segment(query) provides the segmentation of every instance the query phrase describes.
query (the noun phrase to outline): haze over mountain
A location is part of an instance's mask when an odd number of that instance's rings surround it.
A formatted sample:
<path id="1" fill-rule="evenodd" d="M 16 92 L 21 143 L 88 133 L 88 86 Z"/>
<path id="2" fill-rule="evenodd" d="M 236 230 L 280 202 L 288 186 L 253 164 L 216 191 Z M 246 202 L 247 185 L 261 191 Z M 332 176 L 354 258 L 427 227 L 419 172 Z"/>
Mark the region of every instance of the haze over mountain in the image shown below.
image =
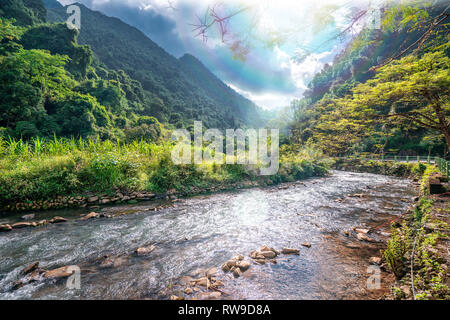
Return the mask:
<path id="1" fill-rule="evenodd" d="M 202 63 L 192 56 L 184 56 L 179 60 L 169 54 L 139 30 L 126 24 L 117 18 L 107 16 L 99 12 L 93 11 L 81 4 L 77 4 L 81 8 L 82 24 L 78 40 L 81 45 L 89 45 L 98 60 L 109 68 L 115 70 L 123 70 L 132 78 L 140 82 L 154 104 L 159 105 L 158 113 L 154 114 L 161 121 L 169 121 L 174 124 L 180 121 L 187 123 L 192 119 L 202 120 L 207 127 L 215 127 L 222 128 L 246 126 L 261 127 L 264 123 L 260 115 L 261 110 L 253 103 L 240 95 L 226 85 L 206 68 Z M 65 7 L 60 6 L 54 1 L 46 0 L 48 22 L 63 22 L 67 20 L 68 15 Z"/>

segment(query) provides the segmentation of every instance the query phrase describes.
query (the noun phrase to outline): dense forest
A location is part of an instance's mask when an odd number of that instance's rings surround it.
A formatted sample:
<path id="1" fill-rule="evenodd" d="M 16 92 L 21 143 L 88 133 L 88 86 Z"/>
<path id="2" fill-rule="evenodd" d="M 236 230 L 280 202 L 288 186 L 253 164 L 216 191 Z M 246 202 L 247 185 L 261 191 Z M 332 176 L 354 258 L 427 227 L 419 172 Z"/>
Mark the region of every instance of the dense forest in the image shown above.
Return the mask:
<path id="1" fill-rule="evenodd" d="M 103 139 L 135 140 L 143 138 L 157 141 L 165 128 L 188 128 L 196 120 L 202 120 L 205 127 L 230 127 L 263 126 L 262 112 L 257 106 L 231 89 L 218 79 L 193 56 L 184 56 L 179 60 L 170 55 L 139 31 L 115 18 L 111 18 L 80 5 L 83 17 L 83 27 L 81 32 L 67 28 L 65 21 L 67 17 L 66 10 L 56 1 L 45 1 L 46 8 L 41 0 L 10 0 L 0 3 L 1 26 L 0 69 L 2 90 L 0 101 L 0 130 L 3 135 L 26 139 L 38 136 L 92 137 L 97 136 Z"/>
<path id="2" fill-rule="evenodd" d="M 383 9 L 382 26 L 380 30 L 367 28 L 360 32 L 334 60 L 331 65 L 327 65 L 312 80 L 304 98 L 291 102 L 296 118 L 287 126 L 290 130 L 292 143 L 316 145 L 330 155 L 343 155 L 355 153 L 365 153 L 415 155 L 445 155 L 450 145 L 449 120 L 450 57 L 448 6 L 445 2 L 424 3 L 415 1 L 409 2 L 393 3 Z"/>

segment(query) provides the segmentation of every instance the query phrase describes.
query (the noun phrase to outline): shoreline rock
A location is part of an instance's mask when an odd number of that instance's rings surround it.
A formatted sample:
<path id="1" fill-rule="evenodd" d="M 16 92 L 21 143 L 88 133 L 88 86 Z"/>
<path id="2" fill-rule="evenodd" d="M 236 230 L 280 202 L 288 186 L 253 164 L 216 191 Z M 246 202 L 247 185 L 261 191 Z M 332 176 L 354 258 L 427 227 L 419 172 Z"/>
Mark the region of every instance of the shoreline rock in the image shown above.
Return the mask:
<path id="1" fill-rule="evenodd" d="M 135 253 L 140 256 L 149 254 L 155 250 L 157 248 L 153 245 L 152 245 L 148 247 L 141 247 L 136 249 Z"/>
<path id="2" fill-rule="evenodd" d="M 300 250 L 299 249 L 289 248 L 283 248 L 281 252 L 281 253 L 286 254 L 293 254 L 298 255 L 300 254 Z"/>

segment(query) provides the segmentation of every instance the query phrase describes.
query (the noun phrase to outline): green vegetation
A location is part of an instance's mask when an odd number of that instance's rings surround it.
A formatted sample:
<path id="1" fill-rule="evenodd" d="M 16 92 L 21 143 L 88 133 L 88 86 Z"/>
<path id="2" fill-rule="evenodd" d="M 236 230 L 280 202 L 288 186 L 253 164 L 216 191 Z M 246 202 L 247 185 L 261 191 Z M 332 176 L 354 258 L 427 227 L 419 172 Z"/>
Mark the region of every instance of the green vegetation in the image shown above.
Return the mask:
<path id="1" fill-rule="evenodd" d="M 265 123 L 261 111 L 255 104 L 238 94 L 227 86 L 215 76 L 199 61 L 191 55 L 186 55 L 181 58 L 177 59 L 166 52 L 140 31 L 115 18 L 108 17 L 79 4 L 84 23 L 77 40 L 82 44 L 90 46 L 97 60 L 107 68 L 115 70 L 122 70 L 130 77 L 141 84 L 140 93 L 143 98 L 143 114 L 155 117 L 161 122 L 171 126 L 188 128 L 193 123 L 193 119 L 202 121 L 205 127 L 224 129 L 250 126 L 255 127 L 262 127 Z M 66 21 L 67 17 L 66 9 L 61 7 L 48 9 L 48 21 L 53 23 Z"/>
<path id="2" fill-rule="evenodd" d="M 0 208 L 5 210 L 18 209 L 17 204 L 91 193 L 110 193 L 116 190 L 163 192 L 172 189 L 188 194 L 215 186 L 228 186 L 242 181 L 271 184 L 326 174 L 330 165 L 320 152 L 292 146 L 282 148 L 280 173 L 270 177 L 258 177 L 256 166 L 210 164 L 175 166 L 171 160 L 172 143 L 168 138 L 173 128 L 190 128 L 194 120 L 202 120 L 204 127 L 235 128 L 249 126 L 260 127 L 264 124 L 260 111 L 253 103 L 239 95 L 216 77 L 193 56 L 187 55 L 178 60 L 168 54 L 139 31 L 117 20 L 92 11 L 80 4 L 84 23 L 81 31 L 67 29 L 65 8 L 49 0 L 45 4 L 52 9 L 45 10 L 40 0 L 28 1 L 4 1 L 0 5 L 0 127 Z"/>
<path id="3" fill-rule="evenodd" d="M 53 199 L 59 196 L 77 195 L 91 192 L 100 194 L 120 190 L 128 192 L 141 191 L 163 192 L 172 189 L 188 194 L 195 193 L 195 189 L 207 189 L 214 186 L 227 186 L 244 181 L 254 181 L 262 185 L 291 181 L 308 177 L 325 175 L 329 171 L 330 162 L 323 159 L 323 155 L 306 149 L 297 151 L 293 150 L 286 151 L 282 150 L 280 171 L 276 175 L 264 177 L 257 174 L 257 167 L 241 165 L 218 165 L 214 163 L 199 165 L 174 165 L 171 160 L 171 145 L 163 142 L 158 144 L 142 141 L 135 141 L 130 143 L 96 139 L 67 139 L 63 138 L 45 139 L 34 138 L 29 141 L 0 139 L 0 208 L 6 209 L 10 205 L 20 202 Z"/>
<path id="4" fill-rule="evenodd" d="M 421 189 L 423 190 L 423 196 L 415 207 L 414 212 L 405 219 L 400 226 L 396 225 L 391 225 L 391 236 L 387 243 L 387 248 L 382 254 L 389 268 L 396 276 L 399 284 L 411 285 L 411 263 L 413 266 L 413 271 L 415 294 L 415 299 L 423 300 L 434 299 L 450 299 L 450 289 L 447 284 L 447 273 L 445 262 L 439 255 L 437 248 L 437 241 L 439 237 L 447 237 L 440 231 L 449 227 L 446 223 L 435 218 L 432 212 L 441 210 L 429 196 L 427 187 L 430 178 L 437 173 L 435 168 L 430 166 L 424 171 Z M 407 298 L 402 290 L 394 287 L 392 292 L 397 299 L 402 299 Z"/>
<path id="5" fill-rule="evenodd" d="M 367 160 L 356 157 L 351 157 L 349 158 L 341 158 L 335 159 L 333 166 L 337 169 L 358 172 L 363 172 L 401 177 L 420 179 L 427 170 L 436 170 L 434 166 L 429 165 L 422 163 L 405 163 L 390 161 Z"/>
<path id="6" fill-rule="evenodd" d="M 383 17 L 382 30 L 363 30 L 334 61 L 332 65 L 328 65 L 313 78 L 305 98 L 293 102 L 292 106 L 295 113 L 294 120 L 289 127 L 292 131 L 291 141 L 298 143 L 307 143 L 316 145 L 329 155 L 343 155 L 368 152 L 380 154 L 397 153 L 405 155 L 428 154 L 447 154 L 450 144 L 449 118 L 450 114 L 450 52 L 447 20 L 443 20 L 439 26 L 426 33 L 432 17 L 439 16 L 446 5 L 438 2 L 433 4 L 415 1 L 394 3 L 386 7 Z"/>
<path id="7" fill-rule="evenodd" d="M 41 0 L 2 1 L 0 5 L 0 84 L 2 88 L 0 95 L 0 134 L 9 137 L 28 139 L 32 137 L 97 137 L 130 141 L 143 138 L 154 142 L 160 139 L 165 128 L 189 128 L 194 120 L 202 120 L 205 127 L 232 128 L 249 126 L 262 127 L 264 123 L 260 116 L 260 110 L 253 103 L 239 95 L 218 79 L 194 57 L 186 56 L 179 60 L 171 56 L 135 28 L 82 6 L 83 26 L 81 33 L 67 28 L 65 8 L 46 0 L 51 9 L 46 10 Z M 46 23 L 47 14 L 50 21 L 63 23 Z"/>

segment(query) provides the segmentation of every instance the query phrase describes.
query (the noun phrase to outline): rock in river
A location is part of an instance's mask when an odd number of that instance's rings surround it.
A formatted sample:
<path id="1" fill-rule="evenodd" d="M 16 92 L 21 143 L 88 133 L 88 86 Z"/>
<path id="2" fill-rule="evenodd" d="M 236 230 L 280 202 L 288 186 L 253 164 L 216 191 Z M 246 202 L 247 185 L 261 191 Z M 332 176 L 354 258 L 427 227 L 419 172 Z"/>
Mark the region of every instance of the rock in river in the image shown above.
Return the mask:
<path id="1" fill-rule="evenodd" d="M 232 259 L 230 260 L 229 260 L 222 265 L 222 270 L 225 272 L 232 271 L 230 270 L 234 267 L 236 267 L 237 261 L 233 259 Z"/>
<path id="2" fill-rule="evenodd" d="M 382 261 L 382 258 L 378 257 L 371 257 L 369 260 L 370 263 L 373 264 L 377 265 L 381 265 Z"/>
<path id="3" fill-rule="evenodd" d="M 44 277 L 45 278 L 55 279 L 58 278 L 65 278 L 70 276 L 75 272 L 73 271 L 69 271 L 69 266 L 64 266 L 66 267 L 63 267 L 52 270 L 45 272 Z"/>
<path id="4" fill-rule="evenodd" d="M 300 250 L 299 249 L 287 248 L 283 248 L 281 252 L 284 254 L 294 254 L 298 255 L 300 254 Z"/>
<path id="5" fill-rule="evenodd" d="M 33 223 L 29 222 L 18 222 L 20 223 L 16 223 L 11 226 L 12 228 L 17 229 L 28 227 L 32 227 L 33 225 Z"/>
<path id="6" fill-rule="evenodd" d="M 39 266 L 39 262 L 35 262 L 31 264 L 22 270 L 22 274 L 24 274 L 25 275 L 30 273 L 37 269 Z"/>
<path id="7" fill-rule="evenodd" d="M 357 233 L 357 239 L 361 241 L 374 242 L 376 241 L 365 234 L 363 233 Z"/>
<path id="8" fill-rule="evenodd" d="M 238 263 L 237 261 L 236 267 L 243 271 L 245 271 L 250 268 L 251 264 L 250 262 L 246 261 L 239 261 Z"/>
<path id="9" fill-rule="evenodd" d="M 56 216 L 52 219 L 48 221 L 53 224 L 59 223 L 66 222 L 68 221 L 68 220 L 64 218 L 59 216 Z"/>
<path id="10" fill-rule="evenodd" d="M 311 244 L 309 242 L 305 242 L 301 244 L 303 246 L 309 248 L 311 247 Z"/>
<path id="11" fill-rule="evenodd" d="M 4 232 L 11 231 L 13 228 L 10 226 L 12 225 L 6 224 L 2 225 L 0 225 L 0 232 Z"/>
<path id="12" fill-rule="evenodd" d="M 238 276 L 239 278 L 242 274 L 242 270 L 240 268 L 236 267 L 235 267 L 233 271 L 233 276 L 237 278 Z"/>
<path id="13" fill-rule="evenodd" d="M 266 258 L 271 259 L 276 257 L 276 253 L 272 251 L 262 251 L 261 254 Z"/>
<path id="14" fill-rule="evenodd" d="M 80 220 L 87 220 L 91 219 L 96 218 L 99 216 L 96 212 L 92 212 L 82 217 Z"/>
<path id="15" fill-rule="evenodd" d="M 153 245 L 152 245 L 148 247 L 142 247 L 137 249 L 136 252 L 139 255 L 146 255 L 150 253 L 156 249 L 157 248 Z"/>

